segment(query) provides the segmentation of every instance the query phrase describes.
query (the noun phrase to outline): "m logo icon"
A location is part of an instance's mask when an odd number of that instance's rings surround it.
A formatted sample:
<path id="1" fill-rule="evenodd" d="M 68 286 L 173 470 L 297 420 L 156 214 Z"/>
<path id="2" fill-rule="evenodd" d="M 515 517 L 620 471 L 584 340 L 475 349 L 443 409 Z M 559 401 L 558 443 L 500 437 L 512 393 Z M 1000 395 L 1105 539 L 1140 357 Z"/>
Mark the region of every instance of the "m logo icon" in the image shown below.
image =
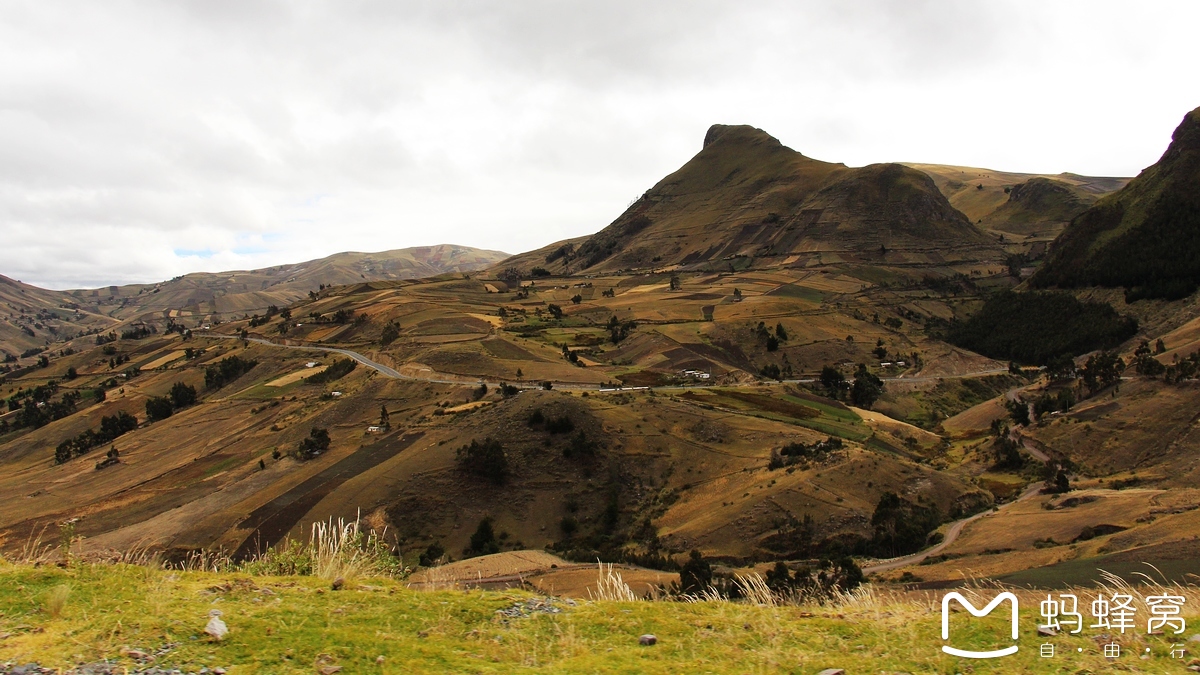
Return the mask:
<path id="1" fill-rule="evenodd" d="M 949 640 L 949 607 L 951 600 L 956 600 L 972 615 L 976 617 L 985 616 L 1005 600 L 1011 601 L 1011 638 L 1016 641 L 1018 637 L 1018 599 L 1012 592 L 1004 592 L 998 595 L 982 609 L 978 609 L 958 592 L 951 592 L 944 596 L 942 603 L 942 640 Z M 974 651 L 958 649 L 944 644 L 942 651 L 948 654 L 968 658 L 982 659 L 1004 657 L 1015 653 L 1019 650 L 1017 645 L 993 651 Z"/>

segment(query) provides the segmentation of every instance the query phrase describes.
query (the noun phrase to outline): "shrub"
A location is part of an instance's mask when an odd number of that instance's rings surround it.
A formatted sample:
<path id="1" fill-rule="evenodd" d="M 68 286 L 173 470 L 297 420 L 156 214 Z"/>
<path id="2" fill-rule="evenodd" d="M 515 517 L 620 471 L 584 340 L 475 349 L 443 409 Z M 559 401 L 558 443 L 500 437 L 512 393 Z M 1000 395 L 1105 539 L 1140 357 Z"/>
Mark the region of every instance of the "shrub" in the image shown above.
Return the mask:
<path id="1" fill-rule="evenodd" d="M 485 517 L 480 521 L 475 532 L 471 535 L 468 547 L 463 550 L 464 557 L 473 557 L 497 553 L 501 550 L 493 528 L 493 521 L 491 517 Z"/>

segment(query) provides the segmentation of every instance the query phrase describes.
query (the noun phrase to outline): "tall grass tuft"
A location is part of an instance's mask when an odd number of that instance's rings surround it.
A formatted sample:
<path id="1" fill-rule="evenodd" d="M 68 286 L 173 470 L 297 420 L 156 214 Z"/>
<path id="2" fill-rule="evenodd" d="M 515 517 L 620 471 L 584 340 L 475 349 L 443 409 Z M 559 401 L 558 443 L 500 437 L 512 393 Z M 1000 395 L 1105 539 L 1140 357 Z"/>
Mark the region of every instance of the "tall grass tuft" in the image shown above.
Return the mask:
<path id="1" fill-rule="evenodd" d="M 51 618 L 57 619 L 61 616 L 70 594 L 70 588 L 66 585 L 59 585 L 50 589 L 47 593 L 45 604 L 45 609 Z"/>
<path id="2" fill-rule="evenodd" d="M 348 522 L 340 518 L 335 523 L 331 517 L 329 521 L 313 523 L 309 543 L 289 540 L 240 565 L 237 569 L 255 575 L 310 575 L 332 580 L 340 578 L 345 582 L 360 577 L 402 577 L 409 571 L 384 540 L 385 533 L 378 533 L 374 530 L 362 531 L 359 518 Z"/>
<path id="3" fill-rule="evenodd" d="M 598 578 L 594 595 L 589 588 L 589 595 L 593 600 L 612 601 L 636 601 L 640 599 L 629 585 L 624 582 L 619 572 L 614 571 L 613 564 L 598 563 Z"/>

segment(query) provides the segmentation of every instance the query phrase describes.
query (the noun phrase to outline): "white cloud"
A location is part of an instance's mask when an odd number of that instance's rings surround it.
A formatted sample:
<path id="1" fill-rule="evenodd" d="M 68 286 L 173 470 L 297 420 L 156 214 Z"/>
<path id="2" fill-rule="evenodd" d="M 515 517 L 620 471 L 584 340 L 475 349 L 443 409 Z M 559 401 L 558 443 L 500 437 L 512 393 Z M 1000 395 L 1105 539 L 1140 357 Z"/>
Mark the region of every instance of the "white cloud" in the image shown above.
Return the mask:
<path id="1" fill-rule="evenodd" d="M 1158 159 L 1181 115 L 1200 103 L 1190 46 L 1198 12 L 1192 4 L 883 2 L 775 3 L 675 2 L 230 2 L 151 3 L 130 1 L 109 3 L 13 1 L 0 8 L 0 273 L 54 288 L 162 279 L 188 271 L 264 266 L 349 251 L 451 242 L 516 252 L 602 228 L 632 199 L 694 154 L 711 123 L 754 123 L 809 156 L 856 165 L 882 161 L 930 161 L 1029 171 L 1129 175 Z"/>

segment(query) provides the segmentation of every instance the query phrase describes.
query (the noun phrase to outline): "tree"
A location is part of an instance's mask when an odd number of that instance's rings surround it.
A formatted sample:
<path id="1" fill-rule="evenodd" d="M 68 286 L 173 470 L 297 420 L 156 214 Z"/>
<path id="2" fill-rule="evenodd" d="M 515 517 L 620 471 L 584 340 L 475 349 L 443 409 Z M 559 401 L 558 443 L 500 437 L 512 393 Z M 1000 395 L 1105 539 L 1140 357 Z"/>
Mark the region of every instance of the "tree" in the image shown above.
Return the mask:
<path id="1" fill-rule="evenodd" d="M 292 318 L 292 313 L 289 308 L 285 308 L 280 312 L 280 316 L 282 320 L 287 321 Z"/>
<path id="2" fill-rule="evenodd" d="M 576 294 L 570 298 L 572 303 L 577 305 L 581 303 L 583 298 L 580 294 Z"/>
<path id="3" fill-rule="evenodd" d="M 827 365 L 823 367 L 820 377 L 820 381 L 830 398 L 838 399 L 845 390 L 849 388 L 846 380 L 843 374 L 837 368 Z"/>
<path id="4" fill-rule="evenodd" d="M 560 306 L 551 303 L 547 305 L 547 310 L 555 320 L 561 320 L 563 317 L 563 312 Z"/>
<path id="5" fill-rule="evenodd" d="M 382 331 L 380 340 L 383 347 L 386 347 L 396 340 L 400 334 L 400 326 L 394 319 L 385 325 Z"/>
<path id="6" fill-rule="evenodd" d="M 1093 394 L 1119 382 L 1121 374 L 1125 368 L 1125 363 L 1116 352 L 1110 352 L 1106 351 L 1090 356 L 1080 373 L 1085 387 Z"/>
<path id="7" fill-rule="evenodd" d="M 733 295 L 735 302 L 740 302 L 742 299 L 742 293 L 739 289 L 735 287 L 733 291 Z"/>
<path id="8" fill-rule="evenodd" d="M 927 507 L 912 503 L 889 491 L 881 495 L 871 521 L 874 533 L 871 545 L 877 555 L 891 557 L 909 554 L 920 550 L 927 540 L 928 534 L 936 528 L 940 520 L 940 515 L 935 507 Z"/>
<path id="9" fill-rule="evenodd" d="M 182 382 L 176 382 L 172 387 L 169 393 L 171 404 L 176 408 L 183 408 L 194 404 L 197 399 L 197 393 L 195 388 Z"/>
<path id="10" fill-rule="evenodd" d="M 773 352 L 778 350 L 779 345 L 779 341 L 776 337 L 772 335 L 767 337 L 766 342 L 766 350 L 769 352 Z"/>
<path id="11" fill-rule="evenodd" d="M 380 412 L 380 416 L 379 425 L 385 429 L 390 429 L 390 417 L 386 405 L 381 405 Z"/>
<path id="12" fill-rule="evenodd" d="M 517 387 L 504 382 L 501 382 L 499 386 L 499 390 L 503 398 L 509 398 L 518 394 L 520 390 Z"/>
<path id="13" fill-rule="evenodd" d="M 299 459 L 304 460 L 308 460 L 313 458 L 328 450 L 331 440 L 327 429 L 315 427 L 310 430 L 309 437 L 303 439 L 299 445 L 297 454 Z"/>
<path id="14" fill-rule="evenodd" d="M 469 545 L 463 552 L 464 556 L 473 557 L 497 553 L 501 550 L 494 531 L 492 518 L 489 516 L 482 519 L 478 525 L 476 531 L 471 535 Z"/>
<path id="15" fill-rule="evenodd" d="M 680 568 L 680 589 L 683 594 L 700 594 L 711 588 L 713 575 L 710 562 L 706 561 L 698 550 L 693 549 L 690 553 L 688 561 Z"/>
<path id="16" fill-rule="evenodd" d="M 1025 459 L 1020 453 L 1020 445 L 1007 434 L 996 438 L 993 445 L 993 451 L 995 459 L 994 469 L 1018 471 L 1025 467 Z"/>
<path id="17" fill-rule="evenodd" d="M 775 330 L 775 334 L 779 341 L 783 342 L 788 340 L 788 334 L 781 322 L 776 324 Z"/>
<path id="18" fill-rule="evenodd" d="M 669 282 L 669 290 L 677 290 L 681 287 L 680 277 L 675 274 L 671 274 Z"/>
<path id="19" fill-rule="evenodd" d="M 491 437 L 486 437 L 483 441 L 473 440 L 467 445 L 460 447 L 455 454 L 460 469 L 467 472 L 488 480 L 495 484 L 503 484 L 510 472 L 508 459 L 501 442 Z"/>
<path id="20" fill-rule="evenodd" d="M 68 380 L 72 380 L 76 379 L 78 375 L 76 368 L 72 366 L 68 368 L 64 379 Z"/>
<path id="21" fill-rule="evenodd" d="M 173 412 L 173 407 L 170 399 L 166 397 L 152 397 L 146 401 L 145 406 L 147 416 L 150 421 L 158 421 L 170 417 Z"/>
<path id="22" fill-rule="evenodd" d="M 1012 400 L 1007 401 L 1005 405 L 1013 422 L 1020 426 L 1028 426 L 1031 422 L 1028 404 L 1019 397 Z"/>
<path id="23" fill-rule="evenodd" d="M 870 409 L 874 403 L 883 394 L 884 385 L 881 379 L 868 371 L 865 364 L 859 364 L 850 393 L 852 402 L 858 407 Z"/>

